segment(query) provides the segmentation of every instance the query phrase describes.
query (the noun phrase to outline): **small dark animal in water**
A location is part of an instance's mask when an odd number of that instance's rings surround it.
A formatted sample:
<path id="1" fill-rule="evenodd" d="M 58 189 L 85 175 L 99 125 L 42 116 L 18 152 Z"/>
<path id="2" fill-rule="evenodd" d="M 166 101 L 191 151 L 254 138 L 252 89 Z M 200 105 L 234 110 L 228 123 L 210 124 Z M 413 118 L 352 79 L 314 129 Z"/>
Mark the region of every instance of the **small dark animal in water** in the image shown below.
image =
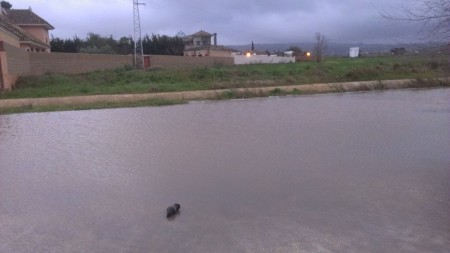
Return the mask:
<path id="1" fill-rule="evenodd" d="M 169 218 L 177 214 L 178 213 L 179 213 L 180 208 L 180 204 L 176 203 L 172 206 L 169 206 L 167 209 L 167 216 L 165 217 Z"/>

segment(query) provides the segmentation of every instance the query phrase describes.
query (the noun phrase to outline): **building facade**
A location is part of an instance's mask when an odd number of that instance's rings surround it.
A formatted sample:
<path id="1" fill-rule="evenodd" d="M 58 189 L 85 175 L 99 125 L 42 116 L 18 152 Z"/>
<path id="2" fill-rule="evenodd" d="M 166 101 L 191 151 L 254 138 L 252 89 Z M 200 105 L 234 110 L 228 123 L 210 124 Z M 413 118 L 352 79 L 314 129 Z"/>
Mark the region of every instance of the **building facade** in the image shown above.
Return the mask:
<path id="1" fill-rule="evenodd" d="M 33 12 L 31 9 L 2 9 L 0 13 L 0 40 L 14 46 L 25 50 L 29 52 L 50 52 L 51 50 L 50 46 L 49 31 L 55 28 L 45 20 Z"/>
<path id="2" fill-rule="evenodd" d="M 185 45 L 184 56 L 205 57 L 211 56 L 214 57 L 232 57 L 231 53 L 236 51 L 217 44 L 217 33 L 210 33 L 200 30 L 200 31 L 188 36 L 183 36 L 182 38 Z"/>

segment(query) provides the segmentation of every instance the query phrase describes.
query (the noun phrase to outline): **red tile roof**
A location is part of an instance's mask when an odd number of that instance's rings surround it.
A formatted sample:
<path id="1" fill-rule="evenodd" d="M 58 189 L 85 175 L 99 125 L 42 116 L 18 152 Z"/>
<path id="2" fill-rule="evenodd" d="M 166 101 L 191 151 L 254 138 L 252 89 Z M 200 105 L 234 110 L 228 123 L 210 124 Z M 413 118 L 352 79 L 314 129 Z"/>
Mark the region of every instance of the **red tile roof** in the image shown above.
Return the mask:
<path id="1" fill-rule="evenodd" d="M 5 10 L 7 16 L 14 24 L 19 25 L 38 25 L 45 26 L 48 30 L 52 30 L 55 28 L 45 20 L 44 19 L 40 17 L 29 9 L 11 9 L 9 10 Z"/>
<path id="2" fill-rule="evenodd" d="M 191 35 L 193 37 L 210 37 L 214 35 L 212 34 L 211 34 L 202 30 L 200 30 L 200 31 Z"/>
<path id="3" fill-rule="evenodd" d="M 0 14 L 0 27 L 4 28 L 5 29 L 19 38 L 20 42 L 33 42 L 38 44 L 44 47 L 49 48 L 49 45 L 46 44 L 28 32 L 27 32 L 18 26 L 14 24 L 13 23 L 13 22 L 3 15 Z"/>

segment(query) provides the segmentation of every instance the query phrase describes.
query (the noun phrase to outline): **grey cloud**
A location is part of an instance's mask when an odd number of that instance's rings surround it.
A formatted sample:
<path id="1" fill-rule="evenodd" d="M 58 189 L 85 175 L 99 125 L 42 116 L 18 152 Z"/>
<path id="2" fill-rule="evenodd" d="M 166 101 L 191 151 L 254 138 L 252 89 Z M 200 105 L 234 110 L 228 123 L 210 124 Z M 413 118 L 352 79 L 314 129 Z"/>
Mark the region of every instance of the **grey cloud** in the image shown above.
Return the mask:
<path id="1" fill-rule="evenodd" d="M 153 0 L 149 1 L 141 0 L 147 2 L 147 6 L 141 8 L 141 22 L 143 34 L 161 34 L 174 35 L 180 30 L 189 34 L 201 29 L 211 32 L 217 32 L 220 44 L 234 44 L 249 43 L 253 40 L 259 43 L 312 41 L 316 32 L 321 32 L 334 42 L 345 42 L 354 41 L 363 42 L 380 41 L 393 39 L 397 36 L 417 36 L 417 24 L 387 21 L 381 17 L 381 12 L 394 6 L 400 6 L 404 4 L 410 4 L 416 1 L 394 0 L 314 0 L 281 0 L 277 1 L 269 0 L 213 0 L 209 1 L 199 0 Z M 44 6 L 40 0 L 28 0 L 25 6 L 14 5 L 14 7 L 28 8 L 31 4 L 34 11 L 52 23 L 57 28 L 52 33 L 57 37 L 85 36 L 89 32 L 95 32 L 103 35 L 128 36 L 133 34 L 132 0 L 102 0 L 98 1 L 90 0 L 77 1 L 73 0 L 60 1 L 48 0 Z"/>

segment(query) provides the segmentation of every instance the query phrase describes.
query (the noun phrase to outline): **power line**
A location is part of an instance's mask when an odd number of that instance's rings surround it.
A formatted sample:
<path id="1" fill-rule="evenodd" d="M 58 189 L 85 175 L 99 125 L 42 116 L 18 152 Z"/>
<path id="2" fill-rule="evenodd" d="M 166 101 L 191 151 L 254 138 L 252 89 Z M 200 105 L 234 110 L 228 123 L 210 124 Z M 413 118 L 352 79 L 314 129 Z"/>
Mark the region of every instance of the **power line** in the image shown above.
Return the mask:
<path id="1" fill-rule="evenodd" d="M 140 1 L 138 0 L 133 0 L 133 6 L 134 26 L 134 43 L 135 43 L 134 47 L 135 51 L 134 50 L 135 62 L 135 68 L 136 68 L 140 69 L 144 67 L 143 53 L 143 49 L 141 33 L 140 17 L 139 12 L 139 5 L 145 5 L 145 3 L 138 2 Z"/>

